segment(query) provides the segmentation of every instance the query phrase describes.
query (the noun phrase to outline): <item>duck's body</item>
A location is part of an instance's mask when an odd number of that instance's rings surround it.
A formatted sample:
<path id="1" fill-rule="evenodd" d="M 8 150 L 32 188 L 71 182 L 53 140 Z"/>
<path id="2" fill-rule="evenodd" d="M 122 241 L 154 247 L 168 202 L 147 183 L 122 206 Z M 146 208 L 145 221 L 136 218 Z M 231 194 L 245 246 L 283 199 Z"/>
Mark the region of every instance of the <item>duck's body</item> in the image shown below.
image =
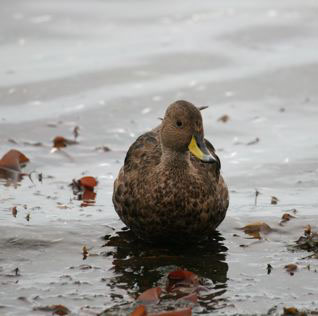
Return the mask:
<path id="1" fill-rule="evenodd" d="M 161 125 L 153 130 L 142 135 L 132 144 L 127 153 L 125 161 L 114 184 L 113 203 L 120 218 L 139 238 L 152 242 L 192 242 L 206 238 L 224 219 L 229 202 L 228 191 L 220 172 L 220 163 L 212 145 L 208 141 L 204 140 L 209 152 L 204 152 L 201 160 L 197 158 L 187 149 L 192 141 L 194 130 L 203 137 L 202 120 L 199 110 L 186 101 L 178 101 L 168 108 L 166 115 Z M 189 121 L 196 120 L 192 128 L 185 126 L 178 126 L 176 133 L 171 126 L 171 120 L 167 118 L 172 107 L 173 123 L 175 114 L 181 116 L 184 125 Z M 182 137 L 189 132 L 191 137 Z M 190 113 L 185 112 L 190 108 Z M 175 148 L 175 142 L 179 143 Z M 175 113 L 174 104 L 177 109 Z"/>

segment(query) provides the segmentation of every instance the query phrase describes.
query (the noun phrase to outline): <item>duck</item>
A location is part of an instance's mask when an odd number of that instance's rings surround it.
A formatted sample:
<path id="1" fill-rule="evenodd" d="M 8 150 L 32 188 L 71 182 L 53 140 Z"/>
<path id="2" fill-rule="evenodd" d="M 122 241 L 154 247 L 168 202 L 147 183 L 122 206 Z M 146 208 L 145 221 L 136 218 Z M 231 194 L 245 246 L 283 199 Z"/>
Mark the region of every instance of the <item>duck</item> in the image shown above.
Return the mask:
<path id="1" fill-rule="evenodd" d="M 185 100 L 178 100 L 168 106 L 160 125 L 138 137 L 128 150 L 124 162 L 114 182 L 112 199 L 115 210 L 122 221 L 133 233 L 137 238 L 152 243 L 193 243 L 208 239 L 225 217 L 229 204 L 229 195 L 228 188 L 221 174 L 221 163 L 214 147 L 204 136 L 203 122 L 200 108 Z"/>

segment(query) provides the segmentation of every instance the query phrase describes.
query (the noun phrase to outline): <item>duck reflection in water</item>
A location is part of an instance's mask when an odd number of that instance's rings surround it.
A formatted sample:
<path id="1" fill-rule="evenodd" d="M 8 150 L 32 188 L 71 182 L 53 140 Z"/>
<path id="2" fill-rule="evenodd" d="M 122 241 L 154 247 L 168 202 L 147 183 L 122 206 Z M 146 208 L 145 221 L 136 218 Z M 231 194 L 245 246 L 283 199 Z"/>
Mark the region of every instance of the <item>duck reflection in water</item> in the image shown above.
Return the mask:
<path id="1" fill-rule="evenodd" d="M 209 238 L 209 240 L 195 245 L 152 245 L 144 242 L 136 238 L 134 234 L 129 230 L 123 230 L 110 237 L 105 235 L 107 249 L 105 255 L 113 257 L 113 266 L 114 276 L 108 285 L 115 298 L 117 293 L 122 290 L 127 290 L 130 296 L 135 297 L 142 292 L 150 288 L 158 286 L 164 288 L 167 276 L 172 271 L 178 268 L 186 269 L 193 272 L 199 276 L 202 285 L 204 289 L 199 295 L 199 300 L 197 304 L 202 311 L 208 311 L 220 307 L 220 302 L 224 305 L 223 295 L 226 291 L 227 285 L 227 278 L 228 264 L 225 262 L 227 250 L 223 243 L 224 238 L 218 231 L 214 231 Z M 119 308 L 115 306 L 107 311 L 110 316 L 114 308 L 122 310 L 124 307 L 122 301 Z M 131 303 L 126 303 L 131 306 Z"/>

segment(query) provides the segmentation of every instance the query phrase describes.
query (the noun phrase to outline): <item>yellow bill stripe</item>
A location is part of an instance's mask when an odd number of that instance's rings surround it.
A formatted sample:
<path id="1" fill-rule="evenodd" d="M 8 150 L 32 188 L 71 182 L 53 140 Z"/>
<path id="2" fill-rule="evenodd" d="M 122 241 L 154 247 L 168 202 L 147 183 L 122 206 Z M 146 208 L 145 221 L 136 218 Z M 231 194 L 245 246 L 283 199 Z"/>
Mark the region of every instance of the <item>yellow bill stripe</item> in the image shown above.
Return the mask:
<path id="1" fill-rule="evenodd" d="M 190 143 L 188 147 L 191 153 L 196 157 L 201 160 L 202 160 L 205 155 L 204 154 L 198 146 L 194 136 L 193 135 Z"/>

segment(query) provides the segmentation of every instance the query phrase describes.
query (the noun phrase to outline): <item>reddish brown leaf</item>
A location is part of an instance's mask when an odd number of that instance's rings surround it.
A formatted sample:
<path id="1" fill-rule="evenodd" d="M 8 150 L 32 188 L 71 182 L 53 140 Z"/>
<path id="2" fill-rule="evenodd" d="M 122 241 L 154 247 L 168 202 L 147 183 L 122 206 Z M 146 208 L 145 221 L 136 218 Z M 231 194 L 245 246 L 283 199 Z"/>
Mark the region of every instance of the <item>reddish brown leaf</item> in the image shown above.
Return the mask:
<path id="1" fill-rule="evenodd" d="M 96 197 L 96 193 L 90 190 L 86 190 L 83 192 L 82 199 L 85 202 L 91 202 L 91 203 L 95 201 Z"/>
<path id="2" fill-rule="evenodd" d="M 89 254 L 88 250 L 85 244 L 82 249 L 83 259 L 84 260 L 86 260 Z"/>
<path id="3" fill-rule="evenodd" d="M 284 213 L 282 216 L 282 219 L 286 221 L 288 221 L 293 218 L 294 218 L 296 217 L 288 213 Z"/>
<path id="4" fill-rule="evenodd" d="M 151 316 L 192 316 L 192 308 L 185 308 L 187 309 L 183 309 L 172 311 L 164 312 L 148 315 Z"/>
<path id="5" fill-rule="evenodd" d="M 256 223 L 249 224 L 241 228 L 245 233 L 253 237 L 254 238 L 259 239 L 261 238 L 260 233 L 268 234 L 268 233 L 272 231 L 271 227 L 267 224 L 264 222 L 254 222 Z"/>
<path id="6" fill-rule="evenodd" d="M 298 315 L 299 313 L 298 309 L 294 307 L 285 308 L 284 306 L 284 314 L 282 315 Z"/>
<path id="7" fill-rule="evenodd" d="M 61 148 L 66 147 L 66 140 L 65 138 L 61 136 L 58 136 L 54 138 L 53 141 L 53 147 L 57 148 Z"/>
<path id="8" fill-rule="evenodd" d="M 297 271 L 298 268 L 296 264 L 289 264 L 284 267 L 288 273 L 290 273 L 292 276 L 296 270 Z"/>
<path id="9" fill-rule="evenodd" d="M 156 304 L 158 303 L 160 299 L 161 291 L 162 291 L 160 287 L 156 287 L 147 290 L 140 294 L 138 298 L 137 299 L 138 302 L 141 302 L 151 304 Z"/>
<path id="10" fill-rule="evenodd" d="M 168 280 L 167 291 L 169 292 L 181 287 L 191 287 L 198 286 L 199 284 L 199 280 L 198 276 L 194 273 L 190 271 L 179 269 L 176 270 L 168 274 Z"/>
<path id="11" fill-rule="evenodd" d="M 282 216 L 282 219 L 280 223 L 281 224 L 286 222 L 293 218 L 294 218 L 296 217 L 288 213 L 284 213 Z"/>
<path id="12" fill-rule="evenodd" d="M 260 232 L 256 231 L 254 232 L 249 232 L 248 235 L 250 235 L 253 239 L 257 239 L 261 240 L 262 238 Z"/>
<path id="13" fill-rule="evenodd" d="M 311 229 L 312 231 L 311 227 L 312 226 L 308 224 L 305 228 L 304 231 L 305 236 L 307 236 L 311 235 Z"/>
<path id="14" fill-rule="evenodd" d="M 94 177 L 88 176 L 84 177 L 80 178 L 82 179 L 76 180 L 74 179 L 70 185 L 72 187 L 73 193 L 73 194 L 77 196 L 79 200 L 83 200 L 83 202 L 80 207 L 85 207 L 87 206 L 94 205 L 96 197 L 96 193 L 94 192 L 94 188 L 97 184 L 97 180 Z"/>
<path id="15" fill-rule="evenodd" d="M 24 154 L 17 150 L 13 149 L 12 149 L 3 156 L 0 161 L 0 168 L 5 168 L 12 169 L 16 171 L 20 171 L 20 167 L 21 167 L 26 164 L 29 160 Z"/>
<path id="16" fill-rule="evenodd" d="M 79 186 L 83 187 L 84 188 L 93 190 L 96 185 L 97 185 L 97 181 L 96 178 L 89 176 L 85 176 L 78 180 Z"/>
<path id="17" fill-rule="evenodd" d="M 216 121 L 221 122 L 225 123 L 228 122 L 230 118 L 229 115 L 226 114 L 222 116 Z"/>
<path id="18" fill-rule="evenodd" d="M 61 316 L 66 315 L 70 313 L 70 310 L 63 305 L 55 305 L 54 309 L 52 314 L 54 315 L 57 314 L 55 315 L 59 315 Z"/>
<path id="19" fill-rule="evenodd" d="M 131 316 L 147 316 L 147 312 L 145 307 L 144 305 L 140 305 L 136 307 L 134 311 L 129 315 Z"/>
<path id="20" fill-rule="evenodd" d="M 16 206 L 12 208 L 12 214 L 15 218 L 17 215 L 17 207 Z"/>
<path id="21" fill-rule="evenodd" d="M 33 310 L 35 311 L 39 311 L 52 312 L 53 315 L 58 315 L 62 316 L 66 315 L 70 313 L 70 311 L 68 308 L 63 305 L 50 305 L 48 306 L 42 306 L 34 307 Z"/>
<path id="22" fill-rule="evenodd" d="M 67 146 L 68 145 L 73 145 L 78 143 L 78 142 L 73 140 L 67 139 L 62 136 L 58 136 L 53 139 L 53 147 L 59 149 Z"/>
<path id="23" fill-rule="evenodd" d="M 83 202 L 80 206 L 83 207 L 91 206 L 95 204 L 96 194 L 95 192 L 87 189 L 86 188 L 82 195 L 79 195 L 79 199 L 84 201 Z"/>
<path id="24" fill-rule="evenodd" d="M 190 271 L 186 270 L 178 269 L 174 271 L 169 273 L 168 278 L 169 280 L 180 281 L 186 281 L 193 284 L 198 284 L 198 276 L 194 273 Z"/>

